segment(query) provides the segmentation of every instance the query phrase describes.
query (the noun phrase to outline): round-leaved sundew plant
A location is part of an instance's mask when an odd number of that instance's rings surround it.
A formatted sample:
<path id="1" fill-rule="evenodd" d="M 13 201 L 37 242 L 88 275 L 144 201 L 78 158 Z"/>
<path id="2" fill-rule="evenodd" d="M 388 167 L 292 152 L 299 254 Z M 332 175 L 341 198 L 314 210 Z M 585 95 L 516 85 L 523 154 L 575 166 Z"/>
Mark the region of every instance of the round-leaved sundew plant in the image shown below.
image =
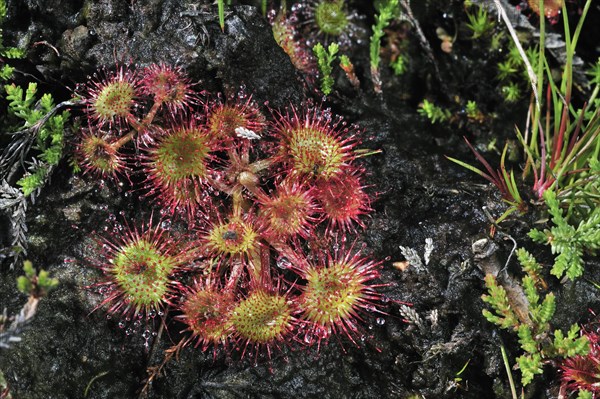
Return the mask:
<path id="1" fill-rule="evenodd" d="M 249 347 L 254 348 L 257 356 L 260 348 L 265 347 L 270 358 L 272 347 L 285 342 L 295 323 L 293 303 L 286 296 L 277 292 L 270 292 L 263 288 L 255 288 L 235 308 L 232 313 L 232 323 L 235 330 L 235 339 L 244 354 Z"/>
<path id="2" fill-rule="evenodd" d="M 363 217 L 371 213 L 371 198 L 364 184 L 366 170 L 358 162 L 366 150 L 357 150 L 362 130 L 310 102 L 281 111 L 270 109 L 269 119 L 247 93 L 224 101 L 222 96 L 194 92 L 195 86 L 181 69 L 160 64 L 134 71 L 120 67 L 87 85 L 82 101 L 87 117 L 76 147 L 77 160 L 89 175 L 112 178 L 121 191 L 123 177 L 127 178 L 127 193 L 141 191 L 143 195 L 127 197 L 128 204 L 162 215 L 161 223 L 129 228 L 137 223 L 128 222 L 99 238 L 98 253 L 89 258 L 104 274 L 94 286 L 103 296 L 100 306 L 126 319 L 174 315 L 162 325 L 181 324 L 182 337 L 176 347 L 192 346 L 218 354 L 220 347 L 243 355 L 265 351 L 270 357 L 273 350 L 289 344 L 319 345 L 335 334 L 343 335 L 356 344 L 361 324 L 368 312 L 379 312 L 379 262 L 368 259 L 360 250 L 340 248 L 339 240 L 357 240 L 357 227 L 364 227 Z"/>
<path id="3" fill-rule="evenodd" d="M 224 140 L 230 143 L 240 136 L 246 134 L 260 136 L 265 127 L 265 118 L 250 96 L 243 93 L 239 93 L 237 98 L 224 101 L 220 96 L 216 99 L 208 102 L 207 122 L 206 123 L 209 134 L 214 138 Z M 238 140 L 236 144 L 244 143 L 248 143 L 248 140 Z"/>
<path id="4" fill-rule="evenodd" d="M 140 90 L 142 94 L 152 97 L 155 104 L 165 105 L 169 110 L 170 114 L 174 117 L 180 112 L 186 112 L 194 104 L 198 102 L 197 96 L 193 89 L 189 79 L 179 67 L 173 67 L 163 64 L 153 64 L 143 69 L 141 73 L 142 77 L 140 81 Z"/>
<path id="5" fill-rule="evenodd" d="M 355 252 L 351 249 L 338 249 L 334 255 L 328 254 L 319 257 L 319 263 L 293 268 L 307 283 L 302 288 L 303 292 L 299 301 L 299 307 L 302 311 L 302 320 L 308 327 L 309 337 L 305 337 L 304 342 L 314 339 L 319 342 L 327 338 L 333 333 L 342 333 L 349 337 L 353 342 L 359 329 L 358 324 L 363 318 L 361 314 L 377 311 L 377 305 L 381 297 L 372 281 L 379 278 L 379 271 L 380 263 L 362 257 L 359 252 Z"/>
<path id="6" fill-rule="evenodd" d="M 188 261 L 193 258 L 193 251 L 191 247 L 170 237 L 168 232 L 157 224 L 153 226 L 151 221 L 139 228 L 128 226 L 116 226 L 111 237 L 98 237 L 98 243 L 102 249 L 99 256 L 92 259 L 102 272 L 105 280 L 93 285 L 106 296 L 98 307 L 108 306 L 108 313 L 119 314 L 126 318 L 150 318 L 161 312 L 166 306 L 171 305 L 179 290 L 179 283 L 174 276 L 184 270 Z"/>
<path id="7" fill-rule="evenodd" d="M 349 162 L 355 158 L 353 150 L 357 143 L 356 132 L 348 130 L 341 119 L 333 117 L 329 110 L 322 110 L 316 107 L 300 111 L 293 107 L 284 115 L 279 115 L 275 123 L 273 134 L 275 134 L 280 144 L 277 148 L 276 160 L 286 167 L 286 173 L 298 180 L 309 178 L 319 181 L 327 181 L 340 174 L 350 166 Z"/>
<path id="8" fill-rule="evenodd" d="M 120 126 L 125 122 L 130 123 L 134 118 L 132 113 L 136 100 L 139 95 L 139 77 L 134 71 L 124 66 L 120 66 L 114 71 L 103 70 L 99 75 L 94 75 L 88 84 L 77 90 L 78 94 L 82 98 L 86 113 L 92 124 L 101 127 L 105 125 L 115 125 Z"/>
<path id="9" fill-rule="evenodd" d="M 317 182 L 316 197 L 320 203 L 324 215 L 329 222 L 329 231 L 333 231 L 337 229 L 344 231 L 354 229 L 355 224 L 364 227 L 361 216 L 371 212 L 370 201 L 369 197 L 364 190 L 360 177 L 363 172 L 359 169 L 351 169 L 336 176 L 329 180 Z"/>
<path id="10" fill-rule="evenodd" d="M 146 185 L 151 194 L 156 194 L 161 205 L 172 213 L 179 208 L 185 209 L 191 216 L 206 199 L 205 192 L 210 172 L 211 153 L 213 149 L 213 145 L 204 127 L 199 125 L 192 119 L 187 119 L 160 130 L 154 134 L 154 142 L 148 146 L 143 157 L 144 168 L 148 178 Z"/>
<path id="11" fill-rule="evenodd" d="M 274 240 L 285 240 L 298 236 L 306 239 L 312 234 L 314 227 L 318 222 L 317 213 L 320 209 L 313 195 L 314 187 L 308 187 L 302 183 L 292 182 L 288 180 L 277 184 L 277 190 L 270 195 L 262 194 L 257 196 L 257 200 L 260 205 L 259 210 L 259 219 L 263 224 L 263 234 Z"/>
<path id="12" fill-rule="evenodd" d="M 204 351 L 211 347 L 215 350 L 221 345 L 227 346 L 233 332 L 232 313 L 237 304 L 232 292 L 223 290 L 216 280 L 207 279 L 196 281 L 191 288 L 184 289 L 183 298 L 179 307 L 182 313 L 178 318 L 187 325 L 186 331 L 190 331 L 189 342 L 194 342 L 194 346 L 200 346 Z"/>
<path id="13" fill-rule="evenodd" d="M 123 155 L 118 152 L 119 140 L 111 139 L 108 134 L 104 134 L 99 131 L 89 129 L 82 132 L 80 140 L 76 147 L 76 152 L 75 157 L 78 163 L 83 169 L 84 173 L 88 173 L 96 177 L 103 178 L 111 178 L 116 179 L 118 174 L 123 173 L 127 167 Z"/>

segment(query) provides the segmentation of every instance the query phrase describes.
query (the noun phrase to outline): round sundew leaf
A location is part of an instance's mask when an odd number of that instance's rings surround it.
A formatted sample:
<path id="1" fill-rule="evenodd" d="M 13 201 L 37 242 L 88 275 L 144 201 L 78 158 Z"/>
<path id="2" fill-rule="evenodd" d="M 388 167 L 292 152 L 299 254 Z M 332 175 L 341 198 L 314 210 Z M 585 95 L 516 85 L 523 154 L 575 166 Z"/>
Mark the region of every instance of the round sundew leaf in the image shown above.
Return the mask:
<path id="1" fill-rule="evenodd" d="M 317 129 L 305 128 L 297 128 L 289 131 L 289 151 L 293 164 L 293 170 L 302 174 L 313 174 L 323 179 L 327 179 L 339 173 L 346 157 L 346 153 L 342 145 L 337 138 L 327 134 Z"/>
<path id="2" fill-rule="evenodd" d="M 93 111 L 100 120 L 111 120 L 117 117 L 123 118 L 129 115 L 135 96 L 135 88 L 131 83 L 123 80 L 115 80 L 102 87 L 93 101 L 92 106 Z"/>
<path id="3" fill-rule="evenodd" d="M 247 253 L 256 248 L 258 238 L 258 234 L 254 229 L 252 225 L 240 219 L 237 218 L 229 222 L 215 225 L 208 235 L 207 239 L 209 247 L 216 252 L 232 255 Z"/>
<path id="4" fill-rule="evenodd" d="M 260 290 L 252 293 L 233 310 L 231 319 L 234 327 L 241 338 L 247 340 L 252 343 L 264 344 L 280 338 L 289 330 L 292 319 L 292 310 L 285 296 L 270 294 Z"/>
<path id="5" fill-rule="evenodd" d="M 197 177 L 202 178 L 206 176 L 207 170 L 205 163 L 210 150 L 206 137 L 201 132 L 194 129 L 180 129 L 163 139 L 154 151 L 153 162 L 156 172 L 157 177 L 166 184 L 171 184 L 182 181 L 188 178 Z"/>
<path id="6" fill-rule="evenodd" d="M 314 12 L 315 23 L 320 31 L 326 35 L 334 36 L 338 36 L 342 34 L 349 24 L 348 17 L 343 7 L 344 3 L 343 1 L 325 1 L 321 0 L 316 6 Z"/>
<path id="7" fill-rule="evenodd" d="M 306 272 L 307 283 L 303 297 L 303 303 L 304 317 L 310 321 L 323 326 L 330 326 L 352 317 L 358 307 L 362 305 L 361 300 L 365 287 L 362 276 L 352 265 L 339 262 L 325 268 L 312 268 Z"/>
<path id="8" fill-rule="evenodd" d="M 126 294 L 130 302 L 134 304 L 136 308 L 140 308 L 158 306 L 164 299 L 167 293 L 171 274 L 178 263 L 174 257 L 161 253 L 155 245 L 148 241 L 141 239 L 120 248 L 112 261 L 112 267 L 111 271 L 118 287 Z"/>

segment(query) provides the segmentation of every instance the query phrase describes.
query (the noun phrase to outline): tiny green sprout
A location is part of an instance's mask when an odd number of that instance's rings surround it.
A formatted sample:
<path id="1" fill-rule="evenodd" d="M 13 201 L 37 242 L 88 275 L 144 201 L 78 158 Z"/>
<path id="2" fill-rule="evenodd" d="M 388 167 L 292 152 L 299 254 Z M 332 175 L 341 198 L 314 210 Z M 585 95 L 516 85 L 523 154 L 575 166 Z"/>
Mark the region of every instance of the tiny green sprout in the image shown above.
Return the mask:
<path id="1" fill-rule="evenodd" d="M 517 67 L 514 63 L 511 58 L 504 61 L 497 64 L 498 72 L 498 79 L 502 81 L 506 80 L 510 78 L 515 75 L 518 71 Z"/>
<path id="2" fill-rule="evenodd" d="M 441 122 L 445 122 L 449 120 L 451 116 L 450 111 L 434 104 L 426 99 L 419 105 L 418 113 L 428 118 L 431 123 Z"/>
<path id="3" fill-rule="evenodd" d="M 345 69 L 346 68 L 348 68 L 352 66 L 352 63 L 347 55 L 341 55 L 340 58 L 340 66 Z"/>
<path id="4" fill-rule="evenodd" d="M 466 109 L 467 117 L 471 119 L 477 119 L 481 116 L 481 112 L 478 107 L 477 103 L 475 101 L 469 100 L 466 105 Z"/>
<path id="5" fill-rule="evenodd" d="M 313 47 L 313 51 L 317 59 L 317 64 L 322 76 L 321 79 L 321 90 L 325 95 L 329 95 L 333 89 L 334 79 L 332 76 L 333 67 L 332 66 L 334 60 L 339 49 L 339 45 L 334 42 L 328 46 L 327 51 L 320 42 Z"/>
<path id="6" fill-rule="evenodd" d="M 468 359 L 467 361 L 460 370 L 456 373 L 454 378 L 452 382 L 450 382 L 449 390 L 450 389 L 462 389 L 463 387 L 462 385 L 463 379 L 461 376 L 465 371 L 470 363 L 471 359 Z"/>
<path id="7" fill-rule="evenodd" d="M 26 275 L 17 277 L 17 288 L 22 292 L 37 298 L 45 296 L 53 289 L 57 287 L 58 283 L 58 279 L 50 277 L 47 271 L 43 270 L 36 274 L 36 270 L 33 266 L 31 261 L 26 260 L 24 262 L 23 269 Z"/>
<path id="8" fill-rule="evenodd" d="M 395 76 L 400 76 L 404 74 L 407 70 L 407 60 L 405 56 L 401 55 L 399 55 L 396 59 L 390 62 L 390 67 L 391 67 L 393 71 Z"/>
<path id="9" fill-rule="evenodd" d="M 501 87 L 501 92 L 505 101 L 508 103 L 513 103 L 519 100 L 521 96 L 521 91 L 517 83 L 513 82 L 512 82 L 507 85 Z"/>
<path id="10" fill-rule="evenodd" d="M 466 14 L 469 21 L 466 26 L 473 32 L 472 39 L 477 39 L 484 36 L 493 28 L 494 24 L 492 20 L 488 16 L 488 14 L 484 7 L 479 7 L 476 13 L 469 13 L 467 10 Z"/>

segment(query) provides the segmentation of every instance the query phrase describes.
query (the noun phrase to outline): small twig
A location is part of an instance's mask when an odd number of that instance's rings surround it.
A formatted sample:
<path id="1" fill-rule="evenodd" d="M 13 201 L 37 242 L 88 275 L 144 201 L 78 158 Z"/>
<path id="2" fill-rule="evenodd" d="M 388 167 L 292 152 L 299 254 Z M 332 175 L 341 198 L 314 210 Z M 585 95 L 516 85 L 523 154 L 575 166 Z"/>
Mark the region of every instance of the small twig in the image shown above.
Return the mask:
<path id="1" fill-rule="evenodd" d="M 44 45 L 50 48 L 55 52 L 58 57 L 60 57 L 60 53 L 57 48 L 46 41 L 37 41 L 39 42 L 34 42 L 33 45 L 34 46 Z"/>
<path id="2" fill-rule="evenodd" d="M 178 357 L 179 352 L 185 344 L 187 340 L 181 340 L 180 342 L 173 346 L 165 350 L 165 356 L 163 360 L 160 365 L 156 366 L 152 366 L 147 368 L 148 376 L 140 393 L 138 397 L 140 399 L 146 398 L 148 394 L 153 381 L 161 375 L 163 369 L 173 357 L 173 356 Z"/>

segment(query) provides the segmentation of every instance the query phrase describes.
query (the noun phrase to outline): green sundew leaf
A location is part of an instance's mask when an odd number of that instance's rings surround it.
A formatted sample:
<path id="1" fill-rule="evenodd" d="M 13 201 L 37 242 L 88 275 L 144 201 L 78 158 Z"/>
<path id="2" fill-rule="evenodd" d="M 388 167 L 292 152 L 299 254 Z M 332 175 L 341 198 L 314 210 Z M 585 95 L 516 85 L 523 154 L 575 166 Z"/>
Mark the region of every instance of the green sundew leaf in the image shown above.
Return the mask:
<path id="1" fill-rule="evenodd" d="M 592 392 L 588 391 L 584 389 L 580 389 L 578 392 L 578 394 L 577 399 L 593 399 L 593 397 Z"/>

